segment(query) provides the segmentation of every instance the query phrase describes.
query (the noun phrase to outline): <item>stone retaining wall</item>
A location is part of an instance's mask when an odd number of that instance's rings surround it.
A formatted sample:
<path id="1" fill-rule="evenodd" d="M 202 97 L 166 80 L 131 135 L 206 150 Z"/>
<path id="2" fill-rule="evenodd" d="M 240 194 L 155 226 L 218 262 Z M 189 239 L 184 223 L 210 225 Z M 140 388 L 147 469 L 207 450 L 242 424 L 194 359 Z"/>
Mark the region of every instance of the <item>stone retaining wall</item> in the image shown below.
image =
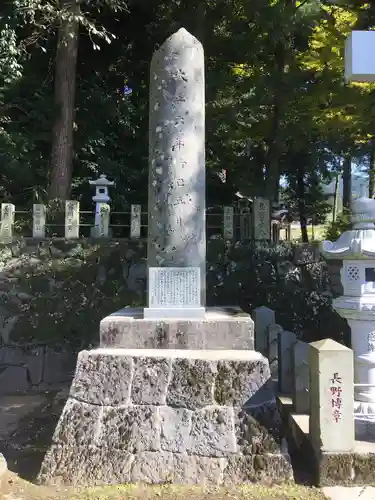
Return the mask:
<path id="1" fill-rule="evenodd" d="M 70 350 L 57 350 L 47 345 L 32 345 L 9 345 L 0 347 L 0 395 L 18 393 L 16 392 L 57 390 L 70 383 L 73 377 L 76 363 L 76 354 Z"/>
<path id="2" fill-rule="evenodd" d="M 49 369 L 61 351 L 73 354 L 89 346 L 99 344 L 99 322 L 110 314 L 125 307 L 138 307 L 146 304 L 146 242 L 142 240 L 106 240 L 84 239 L 74 240 L 54 239 L 41 241 L 30 238 L 24 238 L 7 245 L 0 245 L 0 347 L 7 347 L 0 357 L 0 391 L 8 390 L 6 380 L 14 380 L 13 389 L 18 390 L 27 387 L 36 388 L 55 384 Z M 246 313 L 260 305 L 267 305 L 275 310 L 280 323 L 300 335 L 306 335 L 308 341 L 324 337 L 327 329 L 332 337 L 337 339 L 343 327 L 330 308 L 330 301 L 334 292 L 328 278 L 325 263 L 319 261 L 319 253 L 316 247 L 277 245 L 230 244 L 220 239 L 211 238 L 207 244 L 207 305 L 212 306 L 240 305 Z M 60 379 L 64 370 L 56 367 Z M 42 379 L 40 365 L 46 366 Z"/>

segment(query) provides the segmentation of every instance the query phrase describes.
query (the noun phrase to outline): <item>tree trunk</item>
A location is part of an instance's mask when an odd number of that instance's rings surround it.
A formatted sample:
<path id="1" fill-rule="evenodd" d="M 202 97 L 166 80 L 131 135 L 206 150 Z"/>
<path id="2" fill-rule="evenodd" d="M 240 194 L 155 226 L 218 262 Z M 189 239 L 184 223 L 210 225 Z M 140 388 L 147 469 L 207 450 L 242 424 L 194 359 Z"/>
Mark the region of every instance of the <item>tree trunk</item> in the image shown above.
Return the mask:
<path id="1" fill-rule="evenodd" d="M 72 173 L 73 151 L 73 133 L 75 109 L 75 94 L 79 28 L 78 22 L 74 17 L 79 13 L 79 5 L 78 0 L 60 0 L 62 8 L 68 9 L 73 16 L 63 21 L 59 29 L 57 50 L 56 54 L 54 86 L 55 90 L 55 113 L 52 135 L 51 169 L 49 191 L 49 199 L 57 199 L 61 201 L 68 199 L 70 195 Z"/>
<path id="2" fill-rule="evenodd" d="M 332 215 L 332 219 L 334 223 L 336 222 L 337 214 L 338 195 L 339 181 L 339 174 L 336 174 L 335 184 L 334 197 Z"/>
<path id="3" fill-rule="evenodd" d="M 282 108 L 284 100 L 284 72 L 286 63 L 287 49 L 284 43 L 280 41 L 275 52 L 275 69 L 277 76 L 278 84 L 274 91 L 273 102 L 273 111 L 270 134 L 266 140 L 268 148 L 266 159 L 266 168 L 265 197 L 272 202 L 278 201 L 279 181 L 280 175 L 279 170 L 279 162 L 281 154 L 281 147 L 279 135 L 280 123 L 282 115 Z"/>
<path id="4" fill-rule="evenodd" d="M 307 221 L 305 207 L 305 194 L 304 177 L 302 168 L 298 168 L 297 175 L 297 185 L 298 207 L 300 221 L 301 233 L 302 242 L 307 243 L 309 242 L 307 226 Z"/>
<path id="5" fill-rule="evenodd" d="M 373 198 L 374 196 L 375 176 L 375 137 L 373 137 L 371 141 L 370 165 L 368 174 L 369 176 L 369 198 Z"/>
<path id="6" fill-rule="evenodd" d="M 350 210 L 351 206 L 352 190 L 351 165 L 351 156 L 347 154 L 344 158 L 343 167 L 343 209 Z"/>

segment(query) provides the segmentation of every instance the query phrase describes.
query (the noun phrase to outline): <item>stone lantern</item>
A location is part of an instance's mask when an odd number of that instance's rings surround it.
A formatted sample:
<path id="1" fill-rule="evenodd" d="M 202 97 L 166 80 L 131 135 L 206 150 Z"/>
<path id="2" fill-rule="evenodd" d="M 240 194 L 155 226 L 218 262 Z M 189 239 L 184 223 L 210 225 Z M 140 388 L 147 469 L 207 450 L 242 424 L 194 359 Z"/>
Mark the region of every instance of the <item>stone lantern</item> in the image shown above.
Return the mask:
<path id="1" fill-rule="evenodd" d="M 363 196 L 352 202 L 352 229 L 344 232 L 336 242 L 324 241 L 321 245 L 322 254 L 327 259 L 342 259 L 341 280 L 343 288 L 343 295 L 333 300 L 333 307 L 341 317 L 346 319 L 351 329 L 351 346 L 354 352 L 354 380 L 355 422 L 357 438 L 369 433 L 375 435 L 375 223 L 375 200 Z"/>
<path id="2" fill-rule="evenodd" d="M 92 236 L 98 236 L 96 234 L 101 226 L 102 208 L 103 206 L 107 206 L 111 199 L 109 196 L 108 188 L 111 186 L 114 186 L 114 182 L 107 179 L 106 175 L 101 174 L 99 178 L 93 181 L 91 179 L 89 182 L 90 185 L 95 186 L 96 189 L 95 194 L 91 199 L 96 203 L 95 218 L 95 226 L 92 230 Z"/>

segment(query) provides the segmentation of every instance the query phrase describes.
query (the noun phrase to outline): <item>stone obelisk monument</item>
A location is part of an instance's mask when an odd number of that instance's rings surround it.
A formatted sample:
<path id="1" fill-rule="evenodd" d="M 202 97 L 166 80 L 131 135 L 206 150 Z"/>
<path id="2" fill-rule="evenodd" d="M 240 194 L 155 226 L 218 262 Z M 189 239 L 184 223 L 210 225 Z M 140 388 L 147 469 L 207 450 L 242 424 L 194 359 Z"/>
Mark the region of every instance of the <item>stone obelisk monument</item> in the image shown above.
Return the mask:
<path id="1" fill-rule="evenodd" d="M 188 32 L 182 28 L 164 43 L 152 58 L 150 74 L 149 149 L 149 211 L 148 230 L 149 308 L 145 310 L 146 317 L 204 317 L 205 295 L 206 238 L 205 233 L 205 104 L 204 54 L 202 44 Z"/>
<path id="2" fill-rule="evenodd" d="M 40 472 L 39 480 L 47 482 L 60 478 L 70 484 L 136 483 L 241 484 L 248 482 L 291 479 L 292 469 L 281 431 L 281 419 L 276 405 L 268 360 L 254 350 L 253 321 L 237 307 L 211 308 L 205 305 L 205 172 L 204 149 L 204 65 L 202 44 L 182 28 L 165 41 L 153 57 L 151 66 L 149 216 L 148 261 L 149 270 L 148 307 L 135 309 L 126 308 L 103 319 L 100 326 L 100 348 L 79 353 L 75 375 L 68 398 Z"/>

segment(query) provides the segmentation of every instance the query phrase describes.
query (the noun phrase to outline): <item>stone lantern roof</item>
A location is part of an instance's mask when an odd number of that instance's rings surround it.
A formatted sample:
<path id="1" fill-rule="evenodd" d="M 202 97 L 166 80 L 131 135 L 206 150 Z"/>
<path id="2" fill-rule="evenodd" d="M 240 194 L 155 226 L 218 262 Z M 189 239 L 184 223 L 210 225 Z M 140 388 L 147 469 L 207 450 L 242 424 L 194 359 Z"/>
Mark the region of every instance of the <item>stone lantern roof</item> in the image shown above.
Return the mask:
<path id="1" fill-rule="evenodd" d="M 352 206 L 352 229 L 344 232 L 336 242 L 324 241 L 321 244 L 321 251 L 323 256 L 327 259 L 371 259 L 375 258 L 375 200 L 363 196 L 353 201 Z"/>
<path id="2" fill-rule="evenodd" d="M 110 181 L 108 180 L 106 175 L 105 174 L 101 174 L 98 179 L 94 180 L 89 180 L 89 184 L 92 185 L 99 187 L 102 186 L 114 186 L 114 181 Z"/>

